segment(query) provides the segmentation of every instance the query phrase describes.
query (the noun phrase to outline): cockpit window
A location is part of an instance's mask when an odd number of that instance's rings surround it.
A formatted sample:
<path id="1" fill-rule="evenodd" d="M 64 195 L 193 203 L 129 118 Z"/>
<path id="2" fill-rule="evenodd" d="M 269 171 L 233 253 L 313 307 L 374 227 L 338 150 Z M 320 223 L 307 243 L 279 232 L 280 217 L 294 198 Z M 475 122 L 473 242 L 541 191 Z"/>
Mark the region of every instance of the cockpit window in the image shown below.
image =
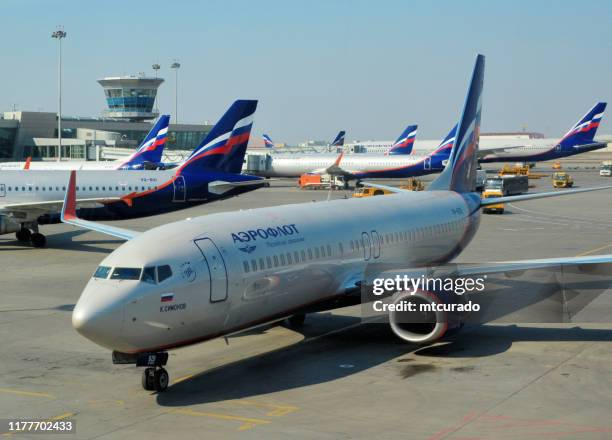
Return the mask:
<path id="1" fill-rule="evenodd" d="M 107 279 L 109 274 L 111 270 L 111 268 L 106 266 L 99 266 L 96 270 L 93 276 L 94 278 Z"/>
<path id="2" fill-rule="evenodd" d="M 110 279 L 121 280 L 139 280 L 142 270 L 139 268 L 127 268 L 115 267 L 111 275 Z"/>
<path id="3" fill-rule="evenodd" d="M 172 271 L 169 265 L 162 265 L 157 268 L 158 282 L 162 283 L 161 282 L 171 277 L 172 275 Z"/>
<path id="4" fill-rule="evenodd" d="M 141 281 L 152 284 L 156 284 L 155 269 L 155 267 L 145 267 L 143 271 Z"/>

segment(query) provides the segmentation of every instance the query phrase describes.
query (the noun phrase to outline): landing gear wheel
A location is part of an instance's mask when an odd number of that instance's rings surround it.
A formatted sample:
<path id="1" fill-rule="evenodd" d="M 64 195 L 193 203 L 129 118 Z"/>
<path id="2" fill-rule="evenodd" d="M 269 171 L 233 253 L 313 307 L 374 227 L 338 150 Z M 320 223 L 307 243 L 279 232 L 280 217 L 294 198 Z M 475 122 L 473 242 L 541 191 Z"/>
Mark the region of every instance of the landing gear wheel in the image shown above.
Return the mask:
<path id="1" fill-rule="evenodd" d="M 301 314 L 297 314 L 293 315 L 287 319 L 289 323 L 292 327 L 300 327 L 304 324 L 306 315 L 302 313 Z"/>
<path id="2" fill-rule="evenodd" d="M 157 392 L 161 392 L 165 391 L 168 386 L 169 382 L 169 376 L 167 372 L 164 368 L 160 368 L 155 371 L 154 376 L 154 387 Z"/>
<path id="3" fill-rule="evenodd" d="M 153 391 L 155 388 L 154 381 L 154 377 L 155 369 L 153 368 L 146 368 L 142 373 L 142 388 L 148 391 Z"/>
<path id="4" fill-rule="evenodd" d="M 45 247 L 46 243 L 46 237 L 42 234 L 38 233 L 35 233 L 31 234 L 31 242 L 34 247 L 40 248 Z"/>
<path id="5" fill-rule="evenodd" d="M 31 239 L 31 235 L 32 235 L 30 230 L 26 228 L 22 228 L 22 229 L 16 232 L 16 237 L 18 241 L 23 242 L 29 242 Z"/>

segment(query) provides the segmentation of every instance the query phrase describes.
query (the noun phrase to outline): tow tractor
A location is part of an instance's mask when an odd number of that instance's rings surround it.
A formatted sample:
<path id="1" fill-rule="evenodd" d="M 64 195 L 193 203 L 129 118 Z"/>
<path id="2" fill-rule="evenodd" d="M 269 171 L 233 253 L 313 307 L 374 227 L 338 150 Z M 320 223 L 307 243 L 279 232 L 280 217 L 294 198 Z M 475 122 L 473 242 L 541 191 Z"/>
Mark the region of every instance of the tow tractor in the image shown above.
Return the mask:
<path id="1" fill-rule="evenodd" d="M 573 186 L 574 182 L 572 178 L 568 173 L 564 172 L 554 172 L 552 178 L 553 188 L 569 188 Z"/>

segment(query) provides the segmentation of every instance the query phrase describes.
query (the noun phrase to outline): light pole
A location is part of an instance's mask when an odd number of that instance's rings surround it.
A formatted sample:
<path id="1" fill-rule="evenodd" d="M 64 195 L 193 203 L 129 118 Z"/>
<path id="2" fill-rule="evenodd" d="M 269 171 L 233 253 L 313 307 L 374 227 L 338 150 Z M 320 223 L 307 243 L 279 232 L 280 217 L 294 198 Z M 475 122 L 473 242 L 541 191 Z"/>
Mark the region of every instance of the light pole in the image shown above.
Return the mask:
<path id="1" fill-rule="evenodd" d="M 62 107 L 62 39 L 67 37 L 67 33 L 64 31 L 63 26 L 58 26 L 58 29 L 52 33 L 52 38 L 58 39 L 59 43 L 58 73 L 58 141 L 58 162 L 61 161 L 62 149 L 62 133 L 61 129 Z"/>
<path id="2" fill-rule="evenodd" d="M 155 78 L 157 78 L 158 72 L 159 71 L 161 67 L 160 64 L 155 63 L 155 64 L 152 65 L 152 69 L 154 70 L 155 74 Z"/>
<path id="3" fill-rule="evenodd" d="M 175 120 L 177 124 L 178 122 L 178 71 L 181 66 L 179 62 L 175 61 L 170 67 L 175 70 Z"/>

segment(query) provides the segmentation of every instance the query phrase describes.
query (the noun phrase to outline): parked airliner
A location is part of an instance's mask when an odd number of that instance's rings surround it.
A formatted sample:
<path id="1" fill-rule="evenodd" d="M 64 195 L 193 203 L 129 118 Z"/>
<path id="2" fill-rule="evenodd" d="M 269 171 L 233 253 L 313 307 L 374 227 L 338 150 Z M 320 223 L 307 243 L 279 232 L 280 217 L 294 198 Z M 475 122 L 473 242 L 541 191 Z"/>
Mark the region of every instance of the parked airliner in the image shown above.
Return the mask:
<path id="1" fill-rule="evenodd" d="M 161 161 L 163 152 L 167 139 L 167 135 L 170 117 L 169 115 L 161 115 L 151 129 L 134 153 L 124 160 L 102 161 L 38 161 L 16 162 L 0 162 L 0 171 L 7 170 L 21 170 L 25 169 L 36 170 L 135 170 L 165 168 Z"/>
<path id="2" fill-rule="evenodd" d="M 80 215 L 92 219 L 109 219 L 141 217 L 180 209 L 256 189 L 264 185 L 263 178 L 240 174 L 250 134 L 257 101 L 241 100 L 235 102 L 187 159 L 175 169 L 154 171 L 92 170 L 79 171 L 80 183 L 77 189 L 77 201 L 80 208 Z M 38 230 L 39 225 L 53 220 L 53 214 L 58 217 L 66 187 L 69 172 L 54 170 L 50 171 L 22 170 L 22 171 L 0 171 L 0 234 L 16 232 L 17 239 L 41 247 L 46 244 L 46 239 Z"/>
<path id="3" fill-rule="evenodd" d="M 493 203 L 516 201 L 578 193 L 592 189 L 481 199 L 475 190 L 484 65 L 484 56 L 478 55 L 448 165 L 427 191 L 413 192 L 392 188 L 397 194 L 387 196 L 289 205 L 215 214 L 167 224 L 142 233 L 78 219 L 75 212 L 75 186 L 78 182 L 76 172 L 72 172 L 62 212 L 63 222 L 130 240 L 104 258 L 83 291 L 73 312 L 72 321 L 77 331 L 90 340 L 113 351 L 113 362 L 147 366 L 143 373 L 142 382 L 144 389 L 163 391 L 170 380 L 164 367 L 168 357 L 167 350 L 230 334 L 263 323 L 304 312 L 309 307 L 332 308 L 356 290 L 367 264 L 404 261 L 407 268 L 450 261 L 467 246 L 478 230 L 481 206 Z M 401 326 L 392 320 L 392 327 L 398 336 L 407 341 L 429 343 L 443 336 L 451 325 L 436 314 L 438 320 L 431 326 Z M 535 265 L 543 267 L 548 263 L 524 261 L 522 269 Z M 600 257 L 568 259 L 588 263 Z M 422 301 L 433 301 L 428 295 L 419 294 Z"/>
<path id="4" fill-rule="evenodd" d="M 549 146 L 538 145 L 517 147 L 504 150 L 503 149 L 489 153 L 479 159 L 479 163 L 502 162 L 533 162 L 553 160 L 562 158 L 607 147 L 607 142 L 598 142 L 594 140 L 598 128 L 607 104 L 604 102 L 599 102 L 584 115 L 555 145 Z"/>
<path id="5" fill-rule="evenodd" d="M 440 171 L 444 168 L 454 142 L 456 126 L 451 130 L 436 150 L 424 156 L 411 154 L 417 129 L 416 124 L 406 127 L 389 152 L 382 154 L 343 154 L 339 155 L 321 154 L 281 155 L 271 155 L 269 166 L 264 170 L 253 173 L 264 177 L 297 177 L 306 173 L 342 176 L 347 180 L 370 178 L 403 178 L 424 175 Z"/>

